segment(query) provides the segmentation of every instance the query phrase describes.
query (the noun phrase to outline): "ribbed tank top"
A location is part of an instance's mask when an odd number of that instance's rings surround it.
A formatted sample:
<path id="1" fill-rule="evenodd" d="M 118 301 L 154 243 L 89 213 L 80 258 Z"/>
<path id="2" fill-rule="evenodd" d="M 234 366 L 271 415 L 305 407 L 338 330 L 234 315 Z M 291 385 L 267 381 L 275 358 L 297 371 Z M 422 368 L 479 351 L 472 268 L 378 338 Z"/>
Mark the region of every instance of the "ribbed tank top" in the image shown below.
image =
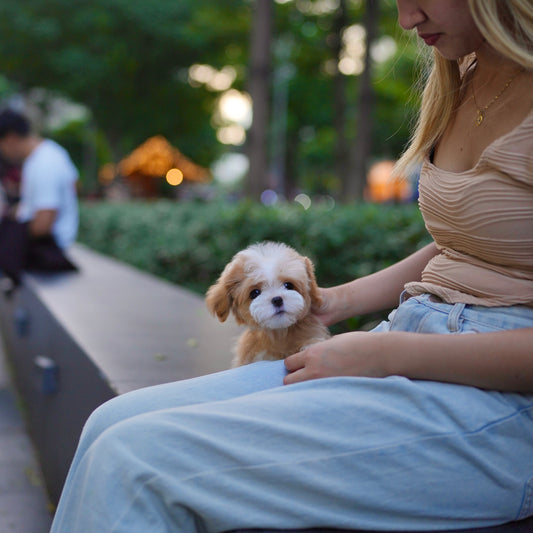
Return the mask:
<path id="1" fill-rule="evenodd" d="M 472 169 L 458 173 L 439 169 L 426 158 L 422 166 L 419 185 L 419 204 L 427 228 L 440 251 L 428 264 L 423 273 L 421 282 L 408 283 L 405 290 L 412 295 L 431 293 L 450 303 L 462 303 L 487 306 L 527 305 L 533 307 L 533 110 L 518 126 L 486 147 L 479 160 Z"/>

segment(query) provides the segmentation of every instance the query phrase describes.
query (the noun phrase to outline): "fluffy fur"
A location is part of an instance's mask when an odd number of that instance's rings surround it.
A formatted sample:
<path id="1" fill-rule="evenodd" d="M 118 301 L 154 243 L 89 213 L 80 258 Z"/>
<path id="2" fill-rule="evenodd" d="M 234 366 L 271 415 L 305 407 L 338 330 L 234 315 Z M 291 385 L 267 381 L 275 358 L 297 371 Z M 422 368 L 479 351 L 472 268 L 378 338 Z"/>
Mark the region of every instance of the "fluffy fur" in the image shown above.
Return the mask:
<path id="1" fill-rule="evenodd" d="M 234 367 L 262 360 L 282 359 L 316 342 L 330 338 L 328 330 L 310 311 L 312 306 L 320 306 L 321 302 L 312 262 L 287 245 L 280 243 L 266 242 L 253 245 L 237 253 L 223 271 L 219 279 L 207 292 L 206 303 L 209 311 L 223 323 L 232 312 L 238 324 L 248 327 L 238 340 L 232 365 Z"/>

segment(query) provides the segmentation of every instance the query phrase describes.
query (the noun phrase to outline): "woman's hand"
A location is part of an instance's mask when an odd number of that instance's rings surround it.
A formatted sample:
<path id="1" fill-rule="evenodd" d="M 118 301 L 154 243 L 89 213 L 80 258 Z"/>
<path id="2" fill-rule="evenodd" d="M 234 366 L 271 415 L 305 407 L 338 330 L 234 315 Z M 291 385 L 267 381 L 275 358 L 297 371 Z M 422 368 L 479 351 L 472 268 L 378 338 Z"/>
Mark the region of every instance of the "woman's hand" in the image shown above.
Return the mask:
<path id="1" fill-rule="evenodd" d="M 365 314 L 363 309 L 362 313 L 354 312 L 354 305 L 358 303 L 358 299 L 352 292 L 350 288 L 352 284 L 347 284 L 328 288 L 318 288 L 321 304 L 312 306 L 312 312 L 325 326 L 330 326 L 355 315 L 360 314 Z"/>
<path id="2" fill-rule="evenodd" d="M 337 306 L 335 288 L 320 288 L 318 289 L 321 301 L 321 306 L 312 306 L 312 312 L 325 326 L 330 326 L 341 320 L 338 317 L 338 313 L 335 308 Z"/>
<path id="3" fill-rule="evenodd" d="M 352 332 L 335 336 L 327 340 L 312 345 L 300 352 L 285 358 L 285 365 L 289 373 L 284 380 L 285 385 L 318 378 L 343 376 L 386 377 L 388 374 L 385 367 L 383 355 L 387 353 L 383 349 L 384 333 Z"/>
<path id="4" fill-rule="evenodd" d="M 285 365 L 289 373 L 284 380 L 285 385 L 312 379 L 342 376 L 353 376 L 382 378 L 392 375 L 404 376 L 411 379 L 438 381 L 473 386 L 485 389 L 518 392 L 533 393 L 533 361 L 531 349 L 533 342 L 533 328 L 519 329 L 485 333 L 465 334 L 420 333 L 395 331 L 381 332 L 348 332 L 315 344 L 285 359 Z"/>

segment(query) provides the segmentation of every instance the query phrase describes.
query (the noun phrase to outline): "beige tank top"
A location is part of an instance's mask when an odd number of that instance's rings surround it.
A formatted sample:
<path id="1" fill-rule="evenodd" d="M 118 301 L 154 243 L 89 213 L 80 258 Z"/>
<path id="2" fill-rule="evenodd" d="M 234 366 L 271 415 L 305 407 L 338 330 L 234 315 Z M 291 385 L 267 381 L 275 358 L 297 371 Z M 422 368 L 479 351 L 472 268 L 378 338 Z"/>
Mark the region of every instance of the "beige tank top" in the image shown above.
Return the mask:
<path id="1" fill-rule="evenodd" d="M 426 158 L 421 170 L 419 204 L 426 226 L 441 253 L 430 260 L 423 273 L 421 282 L 408 283 L 405 288 L 409 294 L 431 293 L 450 303 L 462 303 L 489 306 L 525 305 L 533 307 L 533 110 L 518 126 L 489 145 L 484 151 L 475 167 L 465 172 L 456 173 L 438 169 Z"/>

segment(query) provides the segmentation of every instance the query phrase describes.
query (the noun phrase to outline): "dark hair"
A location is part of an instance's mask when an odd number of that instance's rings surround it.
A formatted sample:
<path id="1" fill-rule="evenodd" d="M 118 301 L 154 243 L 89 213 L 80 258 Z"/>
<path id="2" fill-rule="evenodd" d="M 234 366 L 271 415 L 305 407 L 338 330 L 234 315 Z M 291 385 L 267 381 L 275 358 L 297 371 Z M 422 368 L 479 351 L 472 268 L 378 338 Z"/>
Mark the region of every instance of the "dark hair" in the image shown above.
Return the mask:
<path id="1" fill-rule="evenodd" d="M 6 109 L 0 112 L 0 140 L 10 133 L 14 133 L 24 137 L 28 136 L 31 130 L 30 123 L 28 119 L 23 115 L 10 109 Z"/>

